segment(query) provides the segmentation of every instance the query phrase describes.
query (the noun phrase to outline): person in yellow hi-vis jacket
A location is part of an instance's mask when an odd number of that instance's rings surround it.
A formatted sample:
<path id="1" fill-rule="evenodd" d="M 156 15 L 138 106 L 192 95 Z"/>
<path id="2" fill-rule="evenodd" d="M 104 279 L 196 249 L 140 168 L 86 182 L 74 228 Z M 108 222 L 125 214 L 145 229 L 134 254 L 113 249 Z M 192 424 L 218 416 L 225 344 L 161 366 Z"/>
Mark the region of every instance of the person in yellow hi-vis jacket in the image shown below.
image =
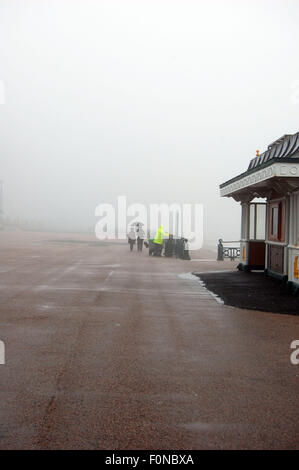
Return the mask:
<path id="1" fill-rule="evenodd" d="M 163 244 L 164 238 L 168 237 L 169 235 L 168 233 L 164 231 L 164 229 L 163 225 L 159 225 L 161 226 L 158 228 L 154 239 L 153 242 L 155 245 L 155 252 L 156 256 L 161 256 L 162 254 Z"/>

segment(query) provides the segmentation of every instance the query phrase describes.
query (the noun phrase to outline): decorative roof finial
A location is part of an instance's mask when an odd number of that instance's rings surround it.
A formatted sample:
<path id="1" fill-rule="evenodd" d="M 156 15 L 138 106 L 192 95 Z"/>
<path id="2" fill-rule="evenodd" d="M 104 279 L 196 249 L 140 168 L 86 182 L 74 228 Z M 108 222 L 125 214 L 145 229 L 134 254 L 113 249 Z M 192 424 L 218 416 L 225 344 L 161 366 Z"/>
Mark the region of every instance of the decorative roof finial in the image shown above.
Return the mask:
<path id="1" fill-rule="evenodd" d="M 257 148 L 256 153 L 256 157 L 260 156 L 260 152 Z"/>

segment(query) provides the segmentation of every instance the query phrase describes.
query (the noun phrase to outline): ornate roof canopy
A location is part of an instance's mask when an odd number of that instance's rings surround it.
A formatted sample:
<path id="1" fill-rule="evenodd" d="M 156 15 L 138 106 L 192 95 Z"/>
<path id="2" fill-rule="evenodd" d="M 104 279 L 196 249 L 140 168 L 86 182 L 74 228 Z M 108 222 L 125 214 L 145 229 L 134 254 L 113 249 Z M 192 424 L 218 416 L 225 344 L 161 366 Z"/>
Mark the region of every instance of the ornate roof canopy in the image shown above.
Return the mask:
<path id="1" fill-rule="evenodd" d="M 260 155 L 256 157 L 251 160 L 249 165 L 248 170 L 255 168 L 275 158 L 281 159 L 285 158 L 294 157 L 299 157 L 299 131 L 295 135 L 286 135 L 277 140 L 268 146 L 268 149 Z"/>
<path id="2" fill-rule="evenodd" d="M 220 190 L 221 196 L 232 197 L 238 201 L 250 201 L 256 197 L 271 198 L 273 194 L 285 194 L 299 188 L 299 132 L 293 135 L 285 135 L 268 146 L 267 150 L 250 161 L 247 171 L 220 185 Z"/>

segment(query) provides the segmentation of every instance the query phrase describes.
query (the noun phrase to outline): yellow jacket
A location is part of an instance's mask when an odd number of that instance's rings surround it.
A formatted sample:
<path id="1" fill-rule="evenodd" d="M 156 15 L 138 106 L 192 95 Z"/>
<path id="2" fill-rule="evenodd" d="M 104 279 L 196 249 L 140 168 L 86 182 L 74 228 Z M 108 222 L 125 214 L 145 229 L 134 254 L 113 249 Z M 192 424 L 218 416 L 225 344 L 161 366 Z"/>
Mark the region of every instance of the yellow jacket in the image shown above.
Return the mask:
<path id="1" fill-rule="evenodd" d="M 161 245 L 163 244 L 163 239 L 169 235 L 167 232 L 164 232 L 164 229 L 162 225 L 158 228 L 158 229 L 155 236 L 154 241 L 154 243 Z"/>

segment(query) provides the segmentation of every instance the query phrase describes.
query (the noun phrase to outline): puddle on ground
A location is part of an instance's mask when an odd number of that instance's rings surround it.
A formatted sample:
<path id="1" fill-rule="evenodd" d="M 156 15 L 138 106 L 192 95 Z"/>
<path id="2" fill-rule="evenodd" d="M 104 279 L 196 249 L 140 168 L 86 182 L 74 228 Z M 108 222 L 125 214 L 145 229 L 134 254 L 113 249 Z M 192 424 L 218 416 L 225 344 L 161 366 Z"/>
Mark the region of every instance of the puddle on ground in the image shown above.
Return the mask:
<path id="1" fill-rule="evenodd" d="M 217 295 L 211 291 L 207 289 L 207 288 L 204 282 L 196 275 L 190 272 L 188 273 L 184 273 L 178 274 L 178 278 L 179 276 L 181 279 L 194 281 L 198 282 L 200 286 L 204 288 L 219 304 L 224 305 L 224 301 Z"/>
<path id="2" fill-rule="evenodd" d="M 188 280 L 197 281 L 199 280 L 197 276 L 189 272 L 190 273 L 184 273 L 178 274 L 178 277 L 182 278 L 180 279 Z"/>
<path id="3" fill-rule="evenodd" d="M 183 427 L 188 430 L 193 431 L 214 432 L 216 431 L 221 432 L 235 430 L 242 430 L 244 426 L 240 423 L 231 423 L 207 422 L 203 422 L 197 421 L 199 422 L 194 422 L 188 423 L 181 425 Z"/>

